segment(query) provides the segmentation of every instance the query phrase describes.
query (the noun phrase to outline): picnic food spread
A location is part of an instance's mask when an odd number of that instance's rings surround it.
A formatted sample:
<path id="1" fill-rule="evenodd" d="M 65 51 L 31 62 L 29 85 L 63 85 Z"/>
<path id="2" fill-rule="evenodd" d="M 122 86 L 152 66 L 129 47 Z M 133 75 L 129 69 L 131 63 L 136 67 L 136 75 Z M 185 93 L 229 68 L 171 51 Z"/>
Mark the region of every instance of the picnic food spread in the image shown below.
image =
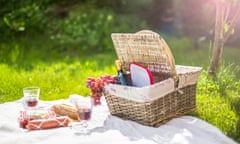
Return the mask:
<path id="1" fill-rule="evenodd" d="M 2 144 L 36 144 L 49 143 L 64 144 L 69 143 L 73 144 L 86 143 L 90 144 L 103 143 L 107 142 L 117 144 L 117 143 L 132 144 L 137 144 L 142 143 L 146 144 L 177 143 L 181 144 L 192 143 L 201 144 L 206 143 L 229 144 L 238 144 L 233 142 L 230 138 L 226 137 L 221 131 L 212 125 L 196 117 L 190 116 L 186 116 L 180 117 L 173 119 L 169 122 L 158 128 L 154 128 L 143 126 L 137 123 L 131 121 L 127 121 L 117 117 L 109 115 L 109 111 L 104 97 L 102 97 L 102 106 L 97 106 L 97 113 L 94 114 L 93 120 L 94 124 L 96 119 L 96 125 L 93 130 L 91 127 L 91 133 L 86 136 L 80 135 L 75 135 L 75 131 L 70 127 L 63 127 L 50 129 L 38 130 L 32 130 L 22 129 L 18 128 L 18 123 L 16 119 L 19 115 L 19 110 L 22 110 L 22 105 L 19 100 L 0 104 L 0 120 L 1 118 L 0 127 L 1 127 L 0 132 L 1 137 L 0 142 Z M 69 99 L 59 99 L 52 101 L 39 101 L 40 106 L 45 106 L 50 107 L 51 105 L 63 103 L 69 103 Z M 72 94 L 69 96 L 80 97 L 80 95 L 76 94 Z M 84 99 L 89 100 L 90 96 Z"/>
<path id="2" fill-rule="evenodd" d="M 135 33 L 116 33 L 111 35 L 118 58 L 115 62 L 116 70 L 116 75 L 103 75 L 97 78 L 89 77 L 86 82 L 86 87 L 90 89 L 90 93 L 91 103 L 95 106 L 101 105 L 101 96 L 105 96 L 107 104 L 111 114 L 121 118 L 131 120 L 147 126 L 158 126 L 165 121 L 174 117 L 179 116 L 194 110 L 196 105 L 195 101 L 196 87 L 197 80 L 201 69 L 200 67 L 176 66 L 174 59 L 168 46 L 158 33 L 146 30 Z M 74 102 L 75 107 L 67 104 L 56 104 L 51 107 L 48 112 L 41 116 L 34 114 L 29 115 L 25 112 L 21 113 L 20 120 L 20 127 L 30 130 L 36 130 L 60 127 L 66 127 L 70 125 L 72 121 L 84 121 L 90 119 L 92 106 L 84 109 Z M 36 107 L 33 102 L 27 104 L 29 108 Z"/>
<path id="3" fill-rule="evenodd" d="M 163 40 L 159 36 L 154 33 L 148 32 L 142 32 L 134 34 L 120 34 L 112 35 L 118 55 L 118 59 L 117 72 L 115 76 L 105 75 L 95 78 L 88 77 L 87 82 L 87 86 L 91 91 L 91 96 L 85 100 L 93 99 L 93 105 L 100 109 L 100 111 L 92 111 L 92 107 L 80 107 L 81 103 L 74 106 L 63 103 L 59 104 L 62 100 L 46 102 L 48 106 L 41 109 L 42 102 L 37 97 L 33 100 L 32 95 L 25 98 L 24 103 L 25 111 L 20 111 L 19 122 L 19 126 L 29 131 L 49 129 L 63 127 L 71 127 L 69 128 L 64 128 L 47 131 L 29 133 L 19 132 L 19 128 L 12 128 L 12 122 L 15 121 L 16 113 L 20 107 L 15 107 L 17 102 L 11 103 L 1 104 L 1 113 L 0 133 L 1 137 L 0 144 L 21 143 L 23 144 L 28 143 L 82 143 L 78 141 L 83 139 L 84 143 L 102 143 L 113 140 L 119 143 L 179 143 L 192 143 L 196 142 L 201 143 L 207 142 L 214 143 L 234 143 L 219 132 L 219 130 L 213 127 L 209 127 L 206 122 L 188 116 L 177 118 L 168 123 L 162 127 L 156 128 L 151 128 L 151 126 L 157 126 L 163 122 L 173 117 L 179 116 L 178 113 L 183 114 L 195 108 L 195 94 L 197 79 L 201 68 L 197 67 L 175 66 L 174 62 L 166 63 L 157 63 L 158 61 L 168 57 L 172 54 L 170 52 L 162 58 L 158 56 L 159 52 L 158 49 L 166 46 Z M 98 122 L 92 121 L 100 124 L 91 129 L 91 138 L 84 139 L 78 138 L 78 135 L 73 135 L 68 133 L 75 129 L 71 126 L 76 121 L 90 121 L 93 112 L 97 115 Z M 103 93 L 106 101 L 102 101 L 103 107 L 97 106 L 102 104 L 100 100 Z M 169 72 L 171 65 L 175 71 Z M 69 98 L 71 105 L 76 101 L 71 102 L 71 94 Z M 10 113 L 3 113 L 6 109 Z M 150 126 L 150 127 L 143 126 L 139 124 Z M 112 116 L 109 117 L 109 111 Z"/>

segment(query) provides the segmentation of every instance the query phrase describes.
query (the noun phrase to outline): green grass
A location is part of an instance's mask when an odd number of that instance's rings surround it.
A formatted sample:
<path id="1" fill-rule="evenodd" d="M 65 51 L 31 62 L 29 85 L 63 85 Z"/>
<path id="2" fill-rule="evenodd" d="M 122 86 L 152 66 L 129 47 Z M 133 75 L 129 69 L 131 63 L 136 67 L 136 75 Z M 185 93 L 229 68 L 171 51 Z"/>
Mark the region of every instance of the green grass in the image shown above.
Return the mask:
<path id="1" fill-rule="evenodd" d="M 27 68 L 18 68 L 12 67 L 6 64 L 0 64 L 0 76 L 0 102 L 10 101 L 18 99 L 22 97 L 22 88 L 29 86 L 37 86 L 41 87 L 41 94 L 40 98 L 44 100 L 51 100 L 63 98 L 68 98 L 69 94 L 76 93 L 87 97 L 90 93 L 89 89 L 86 88 L 86 81 L 88 77 L 98 77 L 105 74 L 109 74 L 111 75 L 115 74 L 115 67 L 113 62 L 115 58 L 112 53 L 107 54 L 98 54 L 91 55 L 83 56 L 79 59 L 75 58 L 71 60 L 65 60 L 48 63 L 44 63 L 38 62 L 31 66 L 31 69 Z"/>
<path id="2" fill-rule="evenodd" d="M 196 112 L 199 117 L 207 121 L 216 126 L 220 129 L 227 135 L 232 137 L 240 142 L 239 135 L 240 137 L 240 81 L 235 74 L 239 72 L 239 66 L 233 65 L 229 65 L 227 66 L 223 66 L 217 76 L 217 79 L 214 79 L 207 74 L 207 71 L 203 71 L 199 80 L 197 91 L 197 108 Z"/>
<path id="3" fill-rule="evenodd" d="M 8 43 L 0 43 L 0 103 L 17 100 L 22 97 L 22 88 L 35 85 L 41 87 L 41 94 L 40 99 L 45 100 L 66 99 L 71 94 L 76 93 L 87 97 L 91 93 L 86 87 L 86 81 L 88 77 L 98 77 L 105 74 L 113 75 L 117 73 L 114 65 L 114 61 L 117 57 L 114 50 L 102 53 L 95 53 L 91 51 L 82 51 L 80 50 L 72 51 L 60 49 L 55 44 L 43 37 L 38 37 L 32 38 L 26 37 L 18 40 L 14 40 Z M 201 74 L 197 88 L 197 109 L 193 114 L 205 120 L 219 128 L 227 135 L 240 142 L 240 96 L 239 92 L 240 88 L 239 74 L 240 70 L 239 55 L 240 50 L 233 48 L 225 48 L 223 58 L 225 63 L 217 76 L 216 80 L 207 75 L 206 69 L 209 63 L 210 51 L 208 45 L 196 50 L 192 48 L 193 44 L 187 39 L 178 39 L 174 38 L 166 40 L 170 47 L 175 58 L 176 64 L 201 66 L 204 68 Z M 12 47 L 12 52 L 8 49 Z M 233 65 L 229 65 L 229 63 L 234 63 Z"/>

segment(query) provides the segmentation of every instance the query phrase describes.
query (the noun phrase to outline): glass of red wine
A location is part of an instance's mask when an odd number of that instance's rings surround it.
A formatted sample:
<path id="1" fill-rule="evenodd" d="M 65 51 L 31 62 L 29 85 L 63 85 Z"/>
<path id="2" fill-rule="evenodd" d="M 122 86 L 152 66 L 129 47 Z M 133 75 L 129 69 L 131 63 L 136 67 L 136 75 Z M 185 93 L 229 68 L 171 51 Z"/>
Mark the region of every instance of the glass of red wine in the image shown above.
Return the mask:
<path id="1" fill-rule="evenodd" d="M 27 88 L 23 88 L 24 100 L 24 108 L 27 109 L 32 109 L 37 107 L 39 102 L 40 88 L 38 87 L 25 87 Z"/>
<path id="2" fill-rule="evenodd" d="M 76 132 L 76 134 L 85 134 L 89 133 L 89 121 L 91 120 L 92 112 L 92 102 L 88 99 L 89 100 L 81 101 L 75 101 L 75 107 L 76 107 L 79 119 L 79 122 L 75 123 L 73 126 L 73 128 Z"/>

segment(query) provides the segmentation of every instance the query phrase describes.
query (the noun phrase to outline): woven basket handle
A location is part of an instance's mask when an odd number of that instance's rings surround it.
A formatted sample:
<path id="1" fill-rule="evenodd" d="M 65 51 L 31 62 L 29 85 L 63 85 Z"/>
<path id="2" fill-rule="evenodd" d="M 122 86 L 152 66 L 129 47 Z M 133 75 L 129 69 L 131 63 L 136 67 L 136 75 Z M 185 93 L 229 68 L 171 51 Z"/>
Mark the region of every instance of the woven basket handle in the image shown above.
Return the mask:
<path id="1" fill-rule="evenodd" d="M 141 30 L 141 31 L 134 33 L 137 34 L 150 34 L 159 35 L 159 34 L 150 30 Z"/>
<path id="2" fill-rule="evenodd" d="M 171 69 L 171 74 L 174 79 L 175 82 L 177 82 L 178 78 L 177 76 L 175 64 L 175 60 L 169 47 L 163 38 L 157 33 L 150 30 L 142 30 L 134 34 L 148 34 L 155 35 L 159 37 L 159 44 L 164 46 L 163 47 L 163 48 L 168 60 L 168 63 Z"/>

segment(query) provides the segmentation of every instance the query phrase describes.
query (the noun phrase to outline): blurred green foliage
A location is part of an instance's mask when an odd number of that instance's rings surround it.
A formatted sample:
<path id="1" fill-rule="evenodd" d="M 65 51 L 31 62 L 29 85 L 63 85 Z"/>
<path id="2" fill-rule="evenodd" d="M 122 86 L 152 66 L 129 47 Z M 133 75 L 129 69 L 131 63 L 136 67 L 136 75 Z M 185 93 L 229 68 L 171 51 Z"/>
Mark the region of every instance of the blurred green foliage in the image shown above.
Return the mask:
<path id="1" fill-rule="evenodd" d="M 1 7 L 0 12 L 1 21 L 0 19 L 0 28 L 1 26 L 0 32 L 5 36 L 0 40 L 5 40 L 14 37 L 19 36 L 23 33 L 26 33 L 26 31 L 30 32 L 37 32 L 44 29 L 47 21 L 46 22 L 45 15 L 45 7 L 47 3 L 47 0 L 38 1 L 28 0 L 21 1 L 17 0 L 1 0 L 0 3 Z"/>
<path id="2" fill-rule="evenodd" d="M 3 36 L 0 41 L 10 41 L 27 35 L 29 36 L 44 35 L 54 42 L 56 47 L 58 47 L 59 51 L 69 51 L 74 53 L 75 49 L 88 50 L 93 50 L 97 52 L 102 51 L 110 50 L 112 46 L 112 42 L 110 40 L 110 34 L 113 32 L 134 32 L 146 27 L 146 23 L 135 15 L 127 14 L 116 14 L 113 9 L 105 8 L 100 8 L 102 4 L 97 1 L 78 1 L 74 0 L 68 1 L 65 0 L 60 2 L 53 0 L 34 1 L 32 0 L 19 1 L 15 0 L 0 0 L 3 9 L 0 9 L 0 17 L 2 17 L 0 24 L 0 31 Z M 105 0 L 107 5 L 110 6 L 112 2 Z M 8 49 L 18 49 L 15 47 L 11 47 Z M 124 4 L 123 0 L 119 2 Z"/>
<path id="3" fill-rule="evenodd" d="M 147 25 L 136 17 L 128 15 L 128 16 L 121 15 L 117 15 L 109 10 L 96 10 L 91 7 L 87 10 L 78 12 L 74 11 L 70 13 L 68 18 L 63 20 L 56 20 L 52 23 L 54 26 L 54 30 L 50 31 L 51 39 L 57 41 L 61 45 L 71 45 L 70 51 L 74 51 L 79 48 L 83 50 L 93 50 L 96 52 L 107 50 L 112 50 L 112 44 L 110 35 L 114 32 L 134 32 L 138 30 L 138 28 L 143 28 Z M 77 8 L 78 11 L 81 8 Z"/>

